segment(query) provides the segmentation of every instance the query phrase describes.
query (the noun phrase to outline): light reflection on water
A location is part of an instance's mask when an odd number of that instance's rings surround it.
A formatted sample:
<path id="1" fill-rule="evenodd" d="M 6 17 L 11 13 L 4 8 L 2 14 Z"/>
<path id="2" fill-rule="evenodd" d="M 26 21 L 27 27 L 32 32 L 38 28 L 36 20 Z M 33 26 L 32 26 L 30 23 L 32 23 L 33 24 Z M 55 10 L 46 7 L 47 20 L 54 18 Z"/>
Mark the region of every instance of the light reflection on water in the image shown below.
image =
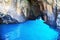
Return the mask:
<path id="1" fill-rule="evenodd" d="M 4 35 L 1 35 L 5 37 L 3 38 L 6 40 L 57 40 L 58 33 L 52 29 L 50 28 L 49 27 L 49 26 L 43 23 L 43 22 L 39 20 L 35 20 L 33 21 L 28 21 L 24 23 L 18 24 L 2 24 L 1 26 L 2 34 Z"/>

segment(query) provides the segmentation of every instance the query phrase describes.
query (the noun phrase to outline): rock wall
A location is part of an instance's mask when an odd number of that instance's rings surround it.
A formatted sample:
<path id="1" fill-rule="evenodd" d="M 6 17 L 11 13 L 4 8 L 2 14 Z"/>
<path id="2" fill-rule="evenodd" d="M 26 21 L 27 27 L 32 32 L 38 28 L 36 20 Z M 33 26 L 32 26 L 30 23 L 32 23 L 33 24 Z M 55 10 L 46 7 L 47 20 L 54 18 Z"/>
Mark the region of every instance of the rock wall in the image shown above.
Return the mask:
<path id="1" fill-rule="evenodd" d="M 0 14 L 1 14 L 5 15 L 2 17 L 0 17 L 3 21 L 3 23 L 9 23 L 10 23 L 11 20 L 12 24 L 13 23 L 11 19 L 9 19 L 10 21 L 8 22 L 7 18 L 8 20 L 8 17 L 9 16 L 5 17 L 7 15 L 9 15 L 10 17 L 9 18 L 12 17 L 10 18 L 14 19 L 19 22 L 24 22 L 26 20 L 27 16 L 27 8 L 29 11 L 28 1 L 26 0 L 0 0 Z M 3 18 L 4 17 L 6 18 L 6 21 L 4 18 Z M 3 15 L 1 15 L 1 16 L 2 16 Z M 13 19 L 13 21 L 14 21 L 14 20 Z"/>

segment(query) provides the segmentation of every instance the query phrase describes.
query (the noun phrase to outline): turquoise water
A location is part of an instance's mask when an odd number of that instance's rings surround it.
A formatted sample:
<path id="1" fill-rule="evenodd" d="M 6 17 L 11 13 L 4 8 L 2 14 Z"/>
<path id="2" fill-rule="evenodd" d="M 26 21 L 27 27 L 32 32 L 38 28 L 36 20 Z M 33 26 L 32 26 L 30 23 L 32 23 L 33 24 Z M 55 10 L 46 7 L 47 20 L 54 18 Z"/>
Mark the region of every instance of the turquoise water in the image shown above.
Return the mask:
<path id="1" fill-rule="evenodd" d="M 2 29 L 1 34 L 3 38 L 3 39 L 8 40 L 57 40 L 58 32 L 57 32 L 49 27 L 49 26 L 42 22 L 45 22 L 41 20 L 33 20 L 31 21 L 31 20 L 23 23 L 17 24 L 2 24 L 0 25 L 1 27 L 1 31 Z"/>

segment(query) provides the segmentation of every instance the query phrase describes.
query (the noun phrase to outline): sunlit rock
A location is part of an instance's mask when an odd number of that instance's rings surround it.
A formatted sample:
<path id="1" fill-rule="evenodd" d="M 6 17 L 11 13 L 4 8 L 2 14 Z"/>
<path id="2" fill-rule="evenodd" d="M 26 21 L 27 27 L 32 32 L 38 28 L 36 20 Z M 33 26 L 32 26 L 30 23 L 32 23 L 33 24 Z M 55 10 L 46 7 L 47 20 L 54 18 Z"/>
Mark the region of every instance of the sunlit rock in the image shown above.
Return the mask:
<path id="1" fill-rule="evenodd" d="M 8 23 L 18 23 L 18 22 L 24 22 L 26 19 L 27 18 L 28 1 L 27 0 L 24 1 L 24 0 L 22 0 L 22 1 L 21 0 L 3 0 L 4 1 L 0 0 L 0 18 L 2 20 L 2 23 L 7 23 L 8 24 Z M 20 2 L 21 1 L 21 2 Z M 26 2 L 25 1 L 26 1 Z"/>

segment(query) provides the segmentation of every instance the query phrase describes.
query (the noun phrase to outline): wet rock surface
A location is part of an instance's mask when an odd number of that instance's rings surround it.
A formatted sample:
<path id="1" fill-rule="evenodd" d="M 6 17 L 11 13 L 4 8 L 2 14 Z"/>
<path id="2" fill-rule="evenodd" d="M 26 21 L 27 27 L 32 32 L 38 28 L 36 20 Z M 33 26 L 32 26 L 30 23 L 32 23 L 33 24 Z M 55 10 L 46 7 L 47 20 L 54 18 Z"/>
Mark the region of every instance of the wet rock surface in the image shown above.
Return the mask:
<path id="1" fill-rule="evenodd" d="M 6 15 L 0 12 L 0 23 L 4 23 L 8 24 L 9 23 L 18 23 L 22 20 L 23 20 L 24 19 L 20 19 L 20 21 L 16 20 L 16 19 L 11 17 L 10 15 L 6 14 Z M 24 21 L 22 21 L 22 22 L 23 22 Z"/>

